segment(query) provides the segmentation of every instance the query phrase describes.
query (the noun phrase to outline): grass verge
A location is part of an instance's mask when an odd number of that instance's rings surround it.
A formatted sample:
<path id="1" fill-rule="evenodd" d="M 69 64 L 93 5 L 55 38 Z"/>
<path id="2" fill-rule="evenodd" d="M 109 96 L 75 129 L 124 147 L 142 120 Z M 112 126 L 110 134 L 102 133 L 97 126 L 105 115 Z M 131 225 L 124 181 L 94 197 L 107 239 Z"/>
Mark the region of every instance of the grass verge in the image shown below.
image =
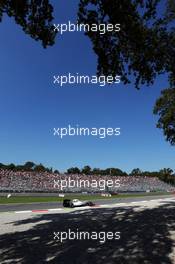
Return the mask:
<path id="1" fill-rule="evenodd" d="M 63 198 L 56 196 L 13 196 L 13 195 L 9 198 L 8 198 L 5 196 L 0 196 L 0 204 L 8 204 L 23 203 L 21 204 L 30 203 L 35 203 L 54 202 L 62 202 L 64 198 L 65 199 L 73 199 L 88 200 L 107 199 L 112 199 L 129 198 L 150 196 L 163 195 L 167 195 L 171 193 L 140 193 L 138 194 L 124 194 L 112 195 L 112 197 L 103 197 L 99 195 L 65 195 L 65 197 Z"/>

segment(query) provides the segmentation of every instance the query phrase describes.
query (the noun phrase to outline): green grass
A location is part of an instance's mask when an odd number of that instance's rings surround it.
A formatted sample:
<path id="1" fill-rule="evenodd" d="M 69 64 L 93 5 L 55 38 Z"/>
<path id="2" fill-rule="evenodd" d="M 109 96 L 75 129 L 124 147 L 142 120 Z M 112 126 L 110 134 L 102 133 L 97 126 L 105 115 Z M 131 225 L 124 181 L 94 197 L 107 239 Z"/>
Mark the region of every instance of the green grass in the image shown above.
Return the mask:
<path id="1" fill-rule="evenodd" d="M 111 197 L 103 197 L 99 195 L 67 195 L 63 198 L 56 196 L 50 196 L 46 197 L 42 196 L 41 197 L 35 196 L 12 196 L 9 198 L 8 198 L 5 196 L 0 196 L 0 204 L 6 204 L 25 203 L 32 203 L 51 202 L 62 202 L 64 198 L 69 199 L 74 199 L 76 198 L 82 200 L 88 200 L 107 199 L 116 199 L 123 198 L 140 197 L 156 195 L 167 195 L 170 193 L 143 193 L 139 194 L 124 194 L 114 195 Z"/>

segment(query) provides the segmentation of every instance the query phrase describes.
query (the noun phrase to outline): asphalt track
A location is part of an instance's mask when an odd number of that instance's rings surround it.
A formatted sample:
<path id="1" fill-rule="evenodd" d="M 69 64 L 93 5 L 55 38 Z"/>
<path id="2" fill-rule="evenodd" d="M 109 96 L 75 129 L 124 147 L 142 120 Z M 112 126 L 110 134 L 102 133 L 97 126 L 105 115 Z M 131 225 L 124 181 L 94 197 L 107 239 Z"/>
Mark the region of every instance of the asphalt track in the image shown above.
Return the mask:
<path id="1" fill-rule="evenodd" d="M 43 202 L 41 203 L 22 204 L 4 204 L 0 205 L 0 212 L 11 212 L 16 211 L 35 210 L 45 210 L 50 209 L 61 208 L 63 207 L 61 202 Z M 97 205 L 112 204 L 123 203 L 127 203 L 143 201 L 148 201 L 166 198 L 174 198 L 175 196 L 175 195 L 157 195 L 155 196 L 149 196 L 135 197 L 125 198 L 105 199 L 93 200 L 93 202 Z"/>
<path id="2" fill-rule="evenodd" d="M 98 207 L 84 207 L 71 209 L 59 209 L 48 212 L 29 213 L 23 212 L 20 213 L 6 212 L 0 214 L 0 264 L 59 264 L 134 264 L 175 264 L 175 196 L 156 196 L 152 197 L 145 197 L 121 199 L 116 204 L 116 199 L 106 201 L 106 206 L 103 201 L 97 201 L 104 204 Z M 96 233 L 98 238 L 86 237 L 81 239 L 76 236 L 81 232 L 88 234 Z M 120 240 L 107 238 L 107 234 L 111 233 L 120 232 Z M 73 232 L 73 238 L 68 236 L 69 231 Z M 64 242 L 59 239 L 64 232 Z"/>

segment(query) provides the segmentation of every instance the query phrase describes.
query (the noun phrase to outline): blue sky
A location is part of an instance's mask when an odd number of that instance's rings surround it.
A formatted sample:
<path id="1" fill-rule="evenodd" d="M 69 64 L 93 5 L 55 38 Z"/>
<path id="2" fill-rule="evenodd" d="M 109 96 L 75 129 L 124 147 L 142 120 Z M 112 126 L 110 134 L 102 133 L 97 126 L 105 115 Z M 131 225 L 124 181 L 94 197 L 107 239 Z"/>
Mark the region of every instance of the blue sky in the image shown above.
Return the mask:
<path id="1" fill-rule="evenodd" d="M 82 167 L 87 164 L 93 167 L 117 167 L 128 172 L 134 168 L 139 167 L 143 170 L 158 170 L 164 167 L 175 169 L 175 150 L 164 138 L 162 131 L 156 128 L 156 121 L 157 117 L 153 116 L 152 111 L 155 101 L 159 97 L 161 89 L 167 88 L 168 84 L 165 76 L 161 76 L 152 87 L 144 87 L 139 91 L 135 89 L 133 84 L 125 86 L 123 84 L 112 86 L 101 87 L 97 85 L 68 85 L 61 88 L 53 86 L 53 75 L 72 73 L 95 75 L 96 71 L 96 56 L 92 51 L 92 47 L 88 38 L 81 33 L 67 33 L 58 37 L 55 46 L 44 50 L 39 43 L 24 34 L 21 28 L 11 19 L 5 17 L 0 25 L 1 40 L 0 45 L 1 54 L 0 67 L 0 87 L 1 91 L 0 98 L 0 162 L 7 163 L 23 163 L 29 160 L 62 170 L 75 166 Z M 99 139 L 92 137 L 87 138 L 73 137 L 67 137 L 62 140 L 53 136 L 53 127 L 64 127 L 69 124 L 74 125 L 78 124 L 83 127 L 121 127 L 121 136 L 104 139 Z M 55 23 L 63 23 L 69 20 L 76 22 L 77 1 L 52 1 L 55 7 Z"/>

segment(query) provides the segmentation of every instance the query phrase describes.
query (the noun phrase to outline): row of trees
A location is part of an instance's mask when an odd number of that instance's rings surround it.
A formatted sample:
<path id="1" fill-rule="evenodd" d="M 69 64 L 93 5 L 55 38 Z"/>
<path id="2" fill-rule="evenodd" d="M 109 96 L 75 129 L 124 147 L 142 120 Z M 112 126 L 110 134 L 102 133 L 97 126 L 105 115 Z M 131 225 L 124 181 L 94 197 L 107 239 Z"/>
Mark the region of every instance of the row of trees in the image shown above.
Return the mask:
<path id="1" fill-rule="evenodd" d="M 172 169 L 168 168 L 164 168 L 158 171 L 143 171 L 138 168 L 133 169 L 130 173 L 127 173 L 118 168 L 108 168 L 103 170 L 98 168 L 91 169 L 91 167 L 89 166 L 85 166 L 81 169 L 80 169 L 77 167 L 73 167 L 67 170 L 67 174 L 77 174 L 96 175 L 102 175 L 121 176 L 140 176 L 157 177 L 161 180 L 171 184 L 175 185 L 175 174 Z"/>
<path id="2" fill-rule="evenodd" d="M 137 169 L 133 169 L 129 175 L 136 176 L 144 176 L 157 177 L 161 180 L 168 183 L 175 185 L 175 174 L 172 169 L 168 168 L 164 168 L 158 171 L 152 171 L 154 172 L 146 171 L 141 171 L 138 167 Z"/>
<path id="3" fill-rule="evenodd" d="M 67 174 L 77 174 L 94 175 L 104 175 L 121 176 L 127 176 L 128 174 L 120 169 L 118 168 L 108 168 L 103 170 L 99 168 L 93 168 L 93 170 L 90 166 L 86 165 L 88 166 L 85 166 L 81 169 L 77 168 L 79 167 L 74 167 L 70 168 L 67 170 Z"/>
<path id="4" fill-rule="evenodd" d="M 96 175 L 101 175 L 122 176 L 141 176 L 158 177 L 159 179 L 164 181 L 175 185 L 175 174 L 172 169 L 168 168 L 165 168 L 158 171 L 143 171 L 138 168 L 133 169 L 130 173 L 127 173 L 118 168 L 106 168 L 108 169 L 92 168 L 89 165 L 85 166 L 81 169 L 77 167 L 72 167 L 68 169 L 67 168 L 66 174 L 75 174 Z M 57 170 L 53 170 L 52 168 L 45 167 L 44 165 L 40 164 L 36 164 L 33 162 L 29 161 L 22 165 L 16 165 L 12 163 L 7 165 L 0 163 L 0 169 L 6 169 L 16 171 L 25 171 L 42 172 L 57 173 L 57 174 L 61 173 Z"/>
<path id="5" fill-rule="evenodd" d="M 4 169 L 16 171 L 28 171 L 41 172 L 58 173 L 59 175 L 59 171 L 57 170 L 55 170 L 54 172 L 52 168 L 45 167 L 43 164 L 39 163 L 41 164 L 36 164 L 33 162 L 29 161 L 27 162 L 23 165 L 16 165 L 12 163 L 7 165 L 6 165 L 2 163 L 0 163 L 0 169 Z"/>

